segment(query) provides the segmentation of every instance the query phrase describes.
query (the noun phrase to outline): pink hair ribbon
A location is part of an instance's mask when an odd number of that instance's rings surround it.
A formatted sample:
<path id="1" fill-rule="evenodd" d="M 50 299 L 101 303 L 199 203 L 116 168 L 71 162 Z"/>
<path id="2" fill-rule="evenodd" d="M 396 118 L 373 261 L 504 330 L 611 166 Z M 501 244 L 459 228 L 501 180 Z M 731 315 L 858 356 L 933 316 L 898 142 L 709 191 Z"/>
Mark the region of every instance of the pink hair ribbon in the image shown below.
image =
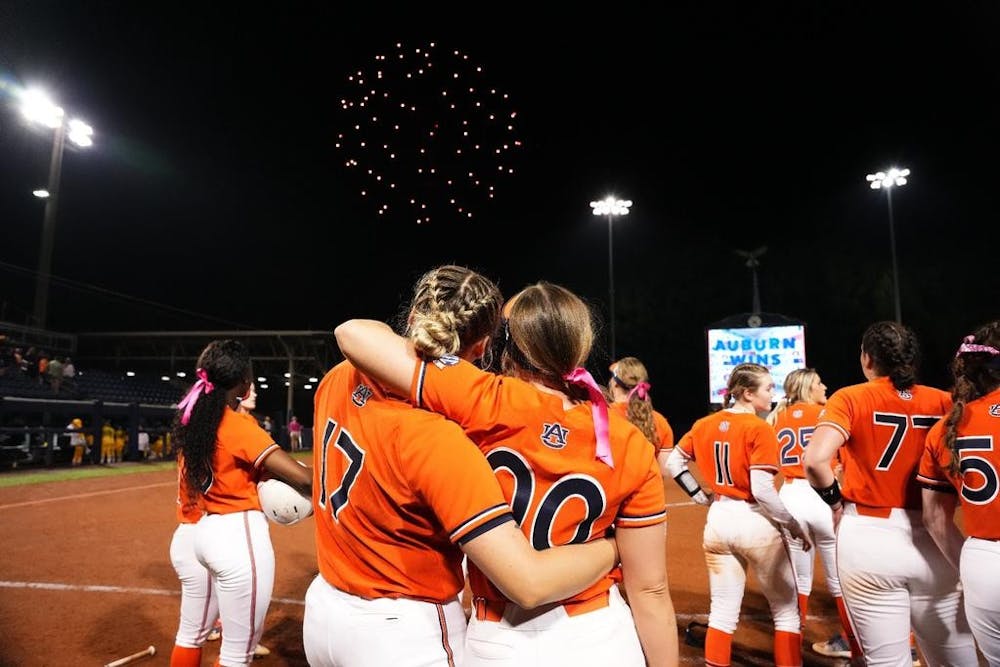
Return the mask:
<path id="1" fill-rule="evenodd" d="M 578 367 L 564 376 L 565 380 L 572 384 L 584 386 L 587 390 L 591 404 L 591 408 L 597 442 L 596 451 L 596 457 L 610 467 L 614 468 L 614 463 L 610 445 L 608 411 L 608 407 L 602 391 L 590 373 L 583 368 Z"/>
<path id="2" fill-rule="evenodd" d="M 637 395 L 640 400 L 648 400 L 651 387 L 650 383 L 643 381 L 637 384 L 628 392 L 627 399 L 631 399 L 633 395 Z"/>
<path id="3" fill-rule="evenodd" d="M 196 371 L 198 379 L 191 388 L 187 394 L 178 404 L 178 409 L 183 411 L 180 421 L 182 425 L 187 425 L 189 421 L 194 406 L 201 394 L 207 394 L 213 391 L 215 387 L 208 379 L 206 371 L 199 367 Z"/>
<path id="4" fill-rule="evenodd" d="M 994 356 L 1000 355 L 1000 351 L 993 347 L 986 345 L 976 344 L 974 335 L 966 336 L 956 353 L 956 357 L 966 353 L 987 353 Z"/>

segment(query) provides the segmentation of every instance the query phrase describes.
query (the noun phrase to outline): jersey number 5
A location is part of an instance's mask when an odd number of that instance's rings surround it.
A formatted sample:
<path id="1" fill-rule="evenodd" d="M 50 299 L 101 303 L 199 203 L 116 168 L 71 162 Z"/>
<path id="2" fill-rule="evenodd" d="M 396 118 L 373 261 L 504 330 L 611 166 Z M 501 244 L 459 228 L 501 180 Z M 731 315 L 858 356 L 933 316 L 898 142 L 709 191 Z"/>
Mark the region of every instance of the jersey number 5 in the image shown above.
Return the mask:
<path id="1" fill-rule="evenodd" d="M 873 419 L 875 424 L 893 426 L 893 432 L 887 445 L 875 468 L 878 471 L 888 471 L 892 464 L 907 432 L 909 423 L 915 429 L 929 429 L 939 420 L 941 416 L 924 416 L 918 415 L 908 416 L 904 414 L 874 412 Z"/>
<path id="2" fill-rule="evenodd" d="M 996 469 L 990 461 L 980 456 L 969 455 L 965 457 L 964 452 L 968 450 L 979 451 L 993 451 L 993 438 L 989 436 L 968 436 L 956 438 L 955 446 L 961 456 L 960 469 L 963 477 L 962 496 L 971 503 L 978 505 L 984 505 L 992 502 L 1000 489 L 1000 480 Z M 982 477 L 982 483 L 974 487 L 969 482 L 971 476 L 969 471 L 974 471 Z"/>
<path id="3" fill-rule="evenodd" d="M 319 503 L 321 508 L 326 509 L 328 500 L 333 518 L 337 519 L 341 510 L 347 505 L 350 491 L 363 467 L 366 452 L 355 442 L 350 433 L 342 428 L 338 429 L 338 423 L 328 418 L 322 441 Z M 340 480 L 339 486 L 327 497 L 327 488 L 328 453 L 331 443 L 346 457 L 348 463 Z"/>
<path id="4" fill-rule="evenodd" d="M 568 543 L 583 543 L 589 539 L 593 524 L 603 513 L 606 507 L 606 495 L 598 481 L 588 475 L 578 474 L 569 474 L 562 477 L 549 487 L 542 497 L 527 533 L 533 547 L 539 551 L 556 545 L 552 541 L 553 526 L 560 510 L 566 502 L 575 497 L 582 501 L 586 508 L 585 516 L 577 524 L 575 533 Z M 511 502 L 512 513 L 518 525 L 523 527 L 529 510 L 534 501 L 535 485 L 534 474 L 527 461 L 516 452 L 505 448 L 498 448 L 488 454 L 487 459 L 495 473 L 503 469 L 513 477 L 514 487 Z"/>

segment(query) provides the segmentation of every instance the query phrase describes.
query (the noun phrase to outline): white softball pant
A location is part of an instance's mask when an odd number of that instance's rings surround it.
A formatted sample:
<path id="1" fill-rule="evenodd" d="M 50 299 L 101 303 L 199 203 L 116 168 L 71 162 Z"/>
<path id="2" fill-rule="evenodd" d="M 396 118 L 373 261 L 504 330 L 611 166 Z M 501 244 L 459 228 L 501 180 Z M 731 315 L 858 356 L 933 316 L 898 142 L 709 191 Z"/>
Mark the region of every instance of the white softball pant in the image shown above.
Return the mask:
<path id="1" fill-rule="evenodd" d="M 781 533 L 756 505 L 717 495 L 709 509 L 704 532 L 704 551 L 709 573 L 711 600 L 709 626 L 733 635 L 737 627 L 746 584 L 746 568 L 752 567 L 770 607 L 776 631 L 800 633 L 800 622 L 794 569 Z"/>
<path id="2" fill-rule="evenodd" d="M 779 492 L 779 496 L 786 507 L 810 538 L 815 551 L 804 552 L 801 540 L 789 539 L 788 546 L 794 566 L 798 593 L 808 596 L 812 589 L 815 559 L 817 552 L 822 561 L 830 594 L 834 597 L 839 597 L 841 592 L 836 560 L 836 540 L 831 509 L 820 497 L 806 479 L 786 479 Z"/>
<path id="3" fill-rule="evenodd" d="M 963 545 L 960 564 L 961 577 L 964 593 L 965 612 L 979 648 L 988 661 L 990 667 L 1000 667 L 1000 575 L 1000 542 L 969 537 Z"/>
<path id="4" fill-rule="evenodd" d="M 961 592 L 956 571 L 947 561 L 923 526 L 920 512 L 893 508 L 888 519 L 858 514 L 855 504 L 847 502 L 838 532 L 838 565 L 843 596 L 856 635 L 870 667 L 912 667 L 909 637 L 911 626 L 928 666 L 964 667 L 978 665 L 973 639 L 961 605 Z"/>
<path id="5" fill-rule="evenodd" d="M 509 603 L 501 621 L 480 621 L 474 614 L 470 621 L 466 644 L 464 667 L 530 667 L 534 666 L 597 667 L 644 667 L 646 663 L 630 610 L 616 587 L 612 586 L 607 607 L 570 616 L 562 605 L 548 606 L 533 610 L 524 610 Z"/>
<path id="6" fill-rule="evenodd" d="M 346 593 L 330 585 L 321 575 L 317 575 L 306 593 L 303 627 L 303 640 L 307 661 L 311 667 L 450 667 L 467 664 L 462 659 L 466 628 L 466 617 L 458 599 L 446 604 L 438 604 L 403 598 L 388 598 L 366 599 Z"/>
<path id="7" fill-rule="evenodd" d="M 225 514 L 207 514 L 195 526 L 195 552 L 198 559 L 215 577 L 219 608 L 223 631 L 219 660 L 221 667 L 242 667 L 252 662 L 254 649 L 259 642 L 263 631 L 263 623 L 272 595 L 275 565 L 273 548 L 270 540 L 267 520 L 262 512 L 254 510 Z"/>
<path id="8" fill-rule="evenodd" d="M 171 562 L 181 583 L 180 621 L 174 644 L 194 649 L 203 645 L 218 615 L 218 599 L 214 589 L 214 581 L 208 569 L 199 562 L 195 554 L 195 523 L 180 523 L 175 531 L 170 546 Z"/>

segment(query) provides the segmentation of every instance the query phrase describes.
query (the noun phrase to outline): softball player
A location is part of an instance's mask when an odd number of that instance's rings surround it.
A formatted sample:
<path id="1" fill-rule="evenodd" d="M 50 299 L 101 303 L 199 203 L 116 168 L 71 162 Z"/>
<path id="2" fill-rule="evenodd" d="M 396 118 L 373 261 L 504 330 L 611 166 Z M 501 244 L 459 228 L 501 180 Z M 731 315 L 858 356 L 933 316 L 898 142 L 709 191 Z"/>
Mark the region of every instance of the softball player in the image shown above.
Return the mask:
<path id="1" fill-rule="evenodd" d="M 964 608 L 975 639 L 991 667 L 1000 666 L 1000 586 L 996 574 L 1000 561 L 1000 452 L 995 448 L 1000 441 L 1000 321 L 994 321 L 965 338 L 952 365 L 955 382 L 952 394 L 954 405 L 947 418 L 936 424 L 928 434 L 917 479 L 923 486 L 923 518 L 931 535 L 951 564 L 959 569 L 964 593 Z M 963 523 L 967 537 L 964 541 L 953 520 L 958 501 L 963 509 Z"/>
<path id="2" fill-rule="evenodd" d="M 200 355 L 196 372 L 197 380 L 187 395 L 178 405 L 180 412 L 175 430 L 175 441 L 182 456 L 187 502 L 201 502 L 205 514 L 194 526 L 194 552 L 198 560 L 216 580 L 219 611 L 225 631 L 221 643 L 219 663 L 222 667 L 240 667 L 250 662 L 263 630 L 263 620 L 270 602 L 274 573 L 274 555 L 269 537 L 267 520 L 260 509 L 256 484 L 264 469 L 308 493 L 312 482 L 312 470 L 295 462 L 252 419 L 234 412 L 241 398 L 249 393 L 252 377 L 250 359 L 245 347 L 237 341 L 221 340 L 210 343 Z"/>
<path id="3" fill-rule="evenodd" d="M 927 432 L 951 407 L 947 393 L 915 382 L 918 344 L 913 331 L 896 322 L 878 322 L 867 329 L 862 338 L 860 364 L 868 382 L 840 389 L 828 401 L 804 456 L 804 469 L 811 484 L 832 509 L 837 535 L 838 569 L 843 598 L 867 665 L 911 667 L 910 636 L 911 622 L 920 649 L 930 665 L 977 665 L 975 648 L 961 609 L 957 570 L 948 563 L 920 521 L 920 490 L 914 479 Z M 842 491 L 830 467 L 839 448 L 844 465 Z"/>
<path id="4" fill-rule="evenodd" d="M 503 367 L 506 375 L 496 376 L 457 358 L 444 356 L 434 362 L 418 361 L 414 346 L 431 359 L 441 354 L 441 341 L 455 339 L 462 330 L 461 304 L 437 300 L 429 311 L 411 315 L 411 343 L 377 322 L 351 321 L 335 330 L 341 349 L 350 360 L 397 392 L 408 392 L 411 401 L 457 421 L 488 458 L 522 531 L 538 550 L 561 544 L 586 542 L 614 525 L 623 568 L 610 570 L 595 585 L 554 605 L 530 613 L 512 601 L 472 565 L 469 574 L 474 599 L 466 646 L 465 665 L 676 665 L 678 661 L 676 623 L 667 585 L 664 552 L 665 499 L 653 448 L 638 429 L 608 410 L 597 384 L 580 366 L 589 355 L 593 338 L 590 312 L 584 303 L 567 289 L 542 282 L 522 290 L 505 307 Z M 622 579 L 632 608 L 625 604 L 615 584 Z"/>
<path id="5" fill-rule="evenodd" d="M 785 396 L 766 419 L 774 428 L 779 444 L 779 461 L 784 482 L 779 493 L 780 498 L 805 531 L 818 552 L 823 564 L 828 588 L 835 602 L 843 631 L 826 642 L 813 643 L 813 649 L 822 655 L 833 657 L 850 658 L 852 635 L 841 593 L 836 564 L 836 541 L 831 513 L 806 480 L 801 458 L 819 419 L 819 415 L 827 401 L 826 388 L 815 369 L 799 369 L 787 374 L 784 385 Z M 803 620 L 807 617 L 808 600 L 812 587 L 815 555 L 804 551 L 801 541 L 791 539 L 789 546 L 795 568 L 800 615 Z"/>
<path id="6" fill-rule="evenodd" d="M 746 580 L 746 565 L 753 568 L 770 607 L 774 623 L 774 662 L 778 667 L 801 666 L 801 635 L 793 566 L 781 528 L 808 549 L 809 543 L 798 523 L 779 498 L 773 479 L 778 470 L 778 442 L 772 429 L 756 413 L 770 410 L 774 384 L 767 368 L 756 364 L 740 364 L 731 372 L 722 410 L 698 420 L 669 455 L 667 462 L 668 472 L 679 485 L 700 504 L 709 504 L 708 498 L 688 470 L 687 460 L 695 460 L 704 479 L 710 481 L 713 494 L 704 531 L 704 548 L 709 574 L 711 601 L 705 656 L 706 664 L 715 667 L 730 666 L 732 637 L 737 627 Z"/>
<path id="7" fill-rule="evenodd" d="M 674 433 L 669 423 L 662 414 L 653 409 L 649 391 L 651 387 L 648 373 L 643 363 L 635 357 L 625 357 L 612 364 L 609 369 L 612 374 L 608 387 L 611 409 L 615 410 L 639 428 L 647 438 L 657 448 L 657 457 L 663 471 L 669 450 L 674 447 Z"/>
<path id="8" fill-rule="evenodd" d="M 463 552 L 506 593 L 528 608 L 574 594 L 600 579 L 615 562 L 614 548 L 606 539 L 537 553 L 519 531 L 490 465 L 455 423 L 387 395 L 381 387 L 345 361 L 329 372 L 320 383 L 315 400 L 315 424 L 324 425 L 322 442 L 315 450 L 314 496 L 319 574 L 307 592 L 303 637 L 310 665 L 462 665 L 467 620 L 457 596 L 465 584 L 461 566 Z M 482 356 L 483 344 L 475 344 L 494 329 L 502 298 L 491 282 L 465 269 L 442 267 L 425 275 L 418 283 L 412 305 L 413 312 L 425 311 L 431 293 L 441 300 L 481 305 L 474 314 L 467 310 L 463 328 L 477 341 L 461 350 L 455 337 L 449 350 L 471 360 Z M 385 632 L 392 632 L 393 641 L 385 641 Z"/>
<path id="9" fill-rule="evenodd" d="M 70 445 L 73 449 L 72 466 L 77 466 L 82 464 L 83 457 L 87 446 L 87 442 L 85 434 L 81 432 L 83 428 L 83 421 L 79 418 L 73 418 L 66 428 L 71 431 L 70 438 Z"/>

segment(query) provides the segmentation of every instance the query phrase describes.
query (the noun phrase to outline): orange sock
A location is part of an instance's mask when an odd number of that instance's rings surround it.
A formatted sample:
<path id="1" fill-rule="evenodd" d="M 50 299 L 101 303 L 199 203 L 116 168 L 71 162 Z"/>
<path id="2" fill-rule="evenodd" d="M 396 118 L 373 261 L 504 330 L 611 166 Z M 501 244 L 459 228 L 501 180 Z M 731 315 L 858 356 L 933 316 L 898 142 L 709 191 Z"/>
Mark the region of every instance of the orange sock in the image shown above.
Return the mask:
<path id="1" fill-rule="evenodd" d="M 796 633 L 776 630 L 774 640 L 774 658 L 776 667 L 801 667 L 802 663 L 801 650 L 801 645 L 802 641 L 800 633 Z"/>
<path id="2" fill-rule="evenodd" d="M 731 659 L 732 635 L 716 628 L 709 627 L 705 641 L 705 657 L 706 665 L 710 667 L 729 667 Z"/>
<path id="3" fill-rule="evenodd" d="M 200 667 L 201 663 L 202 652 L 202 648 L 193 648 L 174 645 L 170 660 L 170 667 Z"/>
<path id="4" fill-rule="evenodd" d="M 845 602 L 840 595 L 834 598 L 844 635 L 848 642 L 852 653 L 852 657 L 858 657 L 864 655 L 851 627 Z"/>
<path id="5" fill-rule="evenodd" d="M 799 593 L 798 596 L 798 603 L 802 624 L 804 625 L 807 616 L 808 600 L 808 595 Z"/>

